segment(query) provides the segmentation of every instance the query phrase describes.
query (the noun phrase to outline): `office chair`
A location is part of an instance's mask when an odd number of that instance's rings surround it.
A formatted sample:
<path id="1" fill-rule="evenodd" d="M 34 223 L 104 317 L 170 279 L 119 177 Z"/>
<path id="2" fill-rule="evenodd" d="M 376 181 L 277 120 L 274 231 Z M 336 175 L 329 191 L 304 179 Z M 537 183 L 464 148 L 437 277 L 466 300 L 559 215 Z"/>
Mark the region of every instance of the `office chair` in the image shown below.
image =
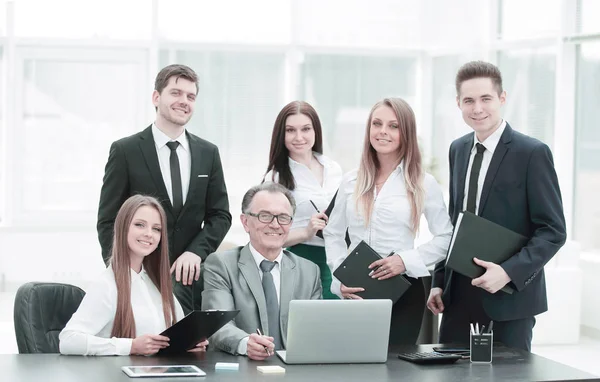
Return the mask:
<path id="1" fill-rule="evenodd" d="M 59 353 L 59 341 L 58 336 L 80 304 L 85 294 L 83 290 L 76 286 L 66 284 L 43 282 L 30 282 L 21 286 L 16 293 L 14 308 L 14 324 L 19 354 L 36 353 Z"/>

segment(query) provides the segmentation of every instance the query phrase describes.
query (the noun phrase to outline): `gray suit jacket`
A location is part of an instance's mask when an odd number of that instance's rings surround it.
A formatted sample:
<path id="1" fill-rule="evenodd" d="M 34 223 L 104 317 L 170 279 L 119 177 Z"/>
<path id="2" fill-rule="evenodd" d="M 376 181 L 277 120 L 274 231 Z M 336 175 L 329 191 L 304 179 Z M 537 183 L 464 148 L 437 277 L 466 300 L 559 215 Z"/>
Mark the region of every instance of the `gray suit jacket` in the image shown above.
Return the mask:
<path id="1" fill-rule="evenodd" d="M 208 256 L 204 266 L 204 290 L 202 294 L 202 309 L 241 310 L 236 318 L 222 328 L 210 338 L 210 343 L 219 349 L 235 355 L 240 340 L 256 332 L 256 328 L 261 328 L 263 334 L 268 335 L 268 326 L 267 309 L 259 271 L 248 245 Z M 284 347 L 286 346 L 288 313 L 290 300 L 295 300 L 322 299 L 322 289 L 319 269 L 317 265 L 284 250 L 281 264 L 280 299 L 280 327 Z"/>

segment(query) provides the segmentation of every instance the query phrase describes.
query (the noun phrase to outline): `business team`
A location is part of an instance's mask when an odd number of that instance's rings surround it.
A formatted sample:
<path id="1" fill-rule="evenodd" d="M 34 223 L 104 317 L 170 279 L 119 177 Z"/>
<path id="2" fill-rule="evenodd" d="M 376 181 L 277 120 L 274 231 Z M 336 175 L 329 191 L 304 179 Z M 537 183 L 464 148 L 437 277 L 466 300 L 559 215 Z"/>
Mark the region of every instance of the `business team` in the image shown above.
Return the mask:
<path id="1" fill-rule="evenodd" d="M 415 114 L 402 98 L 386 98 L 374 105 L 368 117 L 359 168 L 342 176 L 341 166 L 323 154 L 321 120 L 312 106 L 299 100 L 286 105 L 277 116 L 273 129 L 268 169 L 260 185 L 250 188 L 243 197 L 240 219 L 250 239 L 246 246 L 215 253 L 232 222 L 218 147 L 188 132 L 185 127 L 193 113 L 198 87 L 197 75 L 189 66 L 169 65 L 157 74 L 152 100 L 156 110 L 156 121 L 141 132 L 111 144 L 100 199 L 97 228 L 102 254 L 108 268 L 61 333 L 60 351 L 66 354 L 152 354 L 168 345 L 168 338 L 157 335 L 193 309 L 237 309 L 241 313 L 210 339 L 217 349 L 261 361 L 286 345 L 288 303 L 292 300 L 330 298 L 360 299 L 361 287 L 341 284 L 332 274 L 348 254 L 347 250 L 364 240 L 385 258 L 369 265 L 376 270 L 372 276 L 380 281 L 403 273 L 413 285 L 393 307 L 390 344 L 415 344 L 426 305 L 435 314 L 443 313 L 439 342 L 468 342 L 469 323 L 495 321 L 495 339 L 515 348 L 530 350 L 535 316 L 547 310 L 543 267 L 565 242 L 566 234 L 561 195 L 550 149 L 544 143 L 513 130 L 500 113 L 507 99 L 499 69 L 490 63 L 475 61 L 463 65 L 456 75 L 457 104 L 465 121 L 474 131 L 453 142 L 450 148 L 450 199 L 447 211 L 440 186 L 430 174 L 425 173 L 417 140 Z M 481 277 L 471 280 L 444 267 L 444 260 L 458 213 L 467 210 L 530 238 L 528 244 L 501 265 L 483 261 L 473 254 L 473 261 L 486 270 Z M 433 239 L 415 249 L 413 244 L 424 214 Z M 428 300 L 420 278 L 429 275 L 428 267 L 436 264 Z M 517 290 L 511 295 L 500 290 L 507 284 Z M 333 198 L 334 206 L 328 216 L 324 212 Z M 203 352 L 208 342 L 202 342 L 194 350 Z M 260 327 L 265 335 L 254 333 Z"/>

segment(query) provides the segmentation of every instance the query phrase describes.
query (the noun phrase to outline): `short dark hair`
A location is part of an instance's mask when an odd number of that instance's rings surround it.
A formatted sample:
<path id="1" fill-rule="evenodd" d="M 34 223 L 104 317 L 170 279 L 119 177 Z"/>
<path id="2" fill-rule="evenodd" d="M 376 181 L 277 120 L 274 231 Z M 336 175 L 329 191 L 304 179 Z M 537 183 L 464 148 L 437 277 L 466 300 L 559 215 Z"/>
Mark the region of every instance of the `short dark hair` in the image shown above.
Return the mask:
<path id="1" fill-rule="evenodd" d="M 196 93 L 197 95 L 199 90 L 198 83 L 198 77 L 194 70 L 187 66 L 178 64 L 173 64 L 165 67 L 157 74 L 155 81 L 155 90 L 160 94 L 167 85 L 171 77 L 176 77 L 176 82 L 179 78 L 183 78 L 196 84 Z"/>
<path id="2" fill-rule="evenodd" d="M 461 66 L 457 73 L 455 83 L 457 94 L 458 96 L 460 93 L 461 85 L 466 81 L 477 78 L 490 78 L 498 93 L 499 96 L 503 91 L 501 71 L 494 65 L 490 63 L 482 61 L 471 61 Z"/>
<path id="3" fill-rule="evenodd" d="M 258 185 L 254 186 L 247 191 L 243 197 L 242 202 L 242 213 L 246 213 L 249 212 L 249 207 L 254 197 L 257 193 L 261 191 L 265 191 L 271 193 L 280 193 L 284 195 L 288 200 L 292 208 L 293 214 L 294 214 L 296 209 L 296 205 L 295 200 L 290 190 L 277 183 L 271 182 L 265 182 Z"/>
<path id="4" fill-rule="evenodd" d="M 316 111 L 310 104 L 304 101 L 293 101 L 284 106 L 277 116 L 273 127 L 267 173 L 273 169 L 273 177 L 277 172 L 278 178 L 278 182 L 288 189 L 295 190 L 295 182 L 289 166 L 289 150 L 285 147 L 286 121 L 289 116 L 294 115 L 302 114 L 308 117 L 311 121 L 315 134 L 315 140 L 312 151 L 322 154 L 323 150 L 322 128 L 320 120 Z"/>

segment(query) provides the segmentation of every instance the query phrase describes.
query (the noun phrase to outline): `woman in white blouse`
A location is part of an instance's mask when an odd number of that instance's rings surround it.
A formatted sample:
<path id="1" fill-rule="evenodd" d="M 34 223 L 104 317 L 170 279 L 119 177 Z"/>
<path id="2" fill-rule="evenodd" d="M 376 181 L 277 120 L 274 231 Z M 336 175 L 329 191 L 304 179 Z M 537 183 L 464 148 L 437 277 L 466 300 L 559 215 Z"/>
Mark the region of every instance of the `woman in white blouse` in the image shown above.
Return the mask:
<path id="1" fill-rule="evenodd" d="M 268 167 L 264 180 L 277 182 L 292 191 L 297 206 L 290 232 L 285 245 L 292 252 L 317 264 L 320 268 L 324 299 L 337 299 L 338 297 L 330 292 L 332 276 L 326 260 L 323 238 L 316 234 L 323 229 L 327 223 L 328 217 L 324 213 L 338 189 L 342 176 L 341 166 L 323 154 L 322 132 L 320 120 L 314 108 L 304 101 L 295 101 L 286 105 L 278 114 L 273 128 Z"/>
<path id="2" fill-rule="evenodd" d="M 444 258 L 450 241 L 452 228 L 440 187 L 432 176 L 423 171 L 421 156 L 417 141 L 415 116 L 411 108 L 404 100 L 397 98 L 387 98 L 375 104 L 369 115 L 361 160 L 359 168 L 345 175 L 335 201 L 335 207 L 330 215 L 328 224 L 324 231 L 325 244 L 328 264 L 333 272 L 343 261 L 348 253 L 345 238 L 346 229 L 353 249 L 362 239 L 384 258 L 369 265 L 371 269 L 380 266 L 371 277 L 381 280 L 404 274 L 413 285 L 393 306 L 390 336 L 390 344 L 413 344 L 417 341 L 425 305 L 425 293 L 423 283 L 417 278 L 431 275 L 427 269 Z M 348 299 L 361 299 L 356 293 L 364 289 L 353 286 L 344 286 L 335 277 L 330 290 L 341 297 Z M 414 249 L 414 240 L 417 234 L 422 213 L 434 237 L 428 242 Z"/>
<path id="3" fill-rule="evenodd" d="M 165 212 L 159 202 L 152 197 L 136 195 L 126 200 L 118 212 L 114 226 L 115 233 L 110 264 L 96 283 L 89 288 L 79 307 L 58 337 L 61 354 L 80 355 L 127 355 L 131 354 L 148 355 L 157 353 L 161 349 L 169 346 L 169 338 L 157 335 L 184 317 L 182 307 L 173 295 L 168 256 L 168 248 Z M 204 351 L 208 342 L 203 340 L 191 351 Z"/>

